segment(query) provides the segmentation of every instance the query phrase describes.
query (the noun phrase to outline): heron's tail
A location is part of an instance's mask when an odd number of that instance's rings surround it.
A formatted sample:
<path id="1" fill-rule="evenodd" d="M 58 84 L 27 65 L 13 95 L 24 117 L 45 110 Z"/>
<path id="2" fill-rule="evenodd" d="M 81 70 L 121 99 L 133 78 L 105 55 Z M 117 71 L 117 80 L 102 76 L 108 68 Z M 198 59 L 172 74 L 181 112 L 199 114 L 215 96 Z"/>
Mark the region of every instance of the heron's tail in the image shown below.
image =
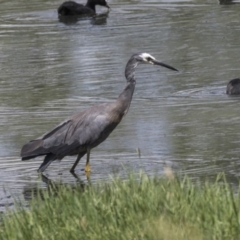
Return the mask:
<path id="1" fill-rule="evenodd" d="M 45 155 L 49 153 L 50 152 L 46 149 L 42 147 L 43 143 L 43 140 L 33 140 L 26 144 L 22 147 L 20 156 L 22 157 L 22 160 L 26 160 L 37 157 L 38 156 Z"/>
<path id="2" fill-rule="evenodd" d="M 51 153 L 47 154 L 43 162 L 40 166 L 38 170 L 38 172 L 42 173 L 43 172 L 44 172 L 49 165 L 56 159 L 56 155 L 55 155 Z"/>

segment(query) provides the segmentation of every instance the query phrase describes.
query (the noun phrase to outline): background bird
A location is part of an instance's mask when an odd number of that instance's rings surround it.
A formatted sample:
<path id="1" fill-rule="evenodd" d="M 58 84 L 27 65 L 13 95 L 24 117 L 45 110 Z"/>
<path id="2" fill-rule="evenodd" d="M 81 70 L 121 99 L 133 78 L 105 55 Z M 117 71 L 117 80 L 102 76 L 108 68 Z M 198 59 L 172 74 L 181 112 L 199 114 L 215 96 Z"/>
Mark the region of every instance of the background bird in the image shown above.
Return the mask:
<path id="1" fill-rule="evenodd" d="M 240 79 L 238 78 L 230 80 L 228 84 L 227 83 L 226 94 L 233 95 L 239 95 L 240 93 Z"/>
<path id="2" fill-rule="evenodd" d="M 147 53 L 140 53 L 132 55 L 128 62 L 125 69 L 125 75 L 127 82 L 126 86 L 115 102 L 94 106 L 84 111 L 73 116 L 61 123 L 49 132 L 46 133 L 42 136 L 24 145 L 21 151 L 22 160 L 26 160 L 40 156 L 45 155 L 44 161 L 37 171 L 42 172 L 49 166 L 49 164 L 55 160 L 60 160 L 66 156 L 78 155 L 76 160 L 70 171 L 70 172 L 74 172 L 74 170 L 81 158 L 87 153 L 87 157 L 85 169 L 86 173 L 90 171 L 90 167 L 89 162 L 91 149 L 97 146 L 105 140 L 121 121 L 124 115 L 128 112 L 131 102 L 136 83 L 135 78 L 135 69 L 139 63 L 145 63 L 162 66 L 172 70 L 177 71 L 175 68 L 161 62 L 157 61 L 154 57 Z"/>
<path id="3" fill-rule="evenodd" d="M 92 15 L 96 14 L 96 11 L 95 6 L 98 5 L 103 6 L 109 9 L 110 9 L 109 5 L 108 5 L 106 0 L 88 0 L 86 4 L 87 5 L 80 4 L 73 1 L 67 1 L 60 5 L 58 9 L 58 12 L 59 16 L 74 16 L 79 15 L 77 16 L 84 15 Z"/>

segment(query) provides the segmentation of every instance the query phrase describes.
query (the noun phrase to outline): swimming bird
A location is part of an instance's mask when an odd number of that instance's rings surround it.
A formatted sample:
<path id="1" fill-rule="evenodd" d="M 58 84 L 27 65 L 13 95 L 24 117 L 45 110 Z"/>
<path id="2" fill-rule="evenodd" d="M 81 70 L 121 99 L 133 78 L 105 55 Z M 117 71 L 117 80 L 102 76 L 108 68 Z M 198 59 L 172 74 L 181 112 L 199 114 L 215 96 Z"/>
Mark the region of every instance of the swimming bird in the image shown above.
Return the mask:
<path id="1" fill-rule="evenodd" d="M 240 79 L 238 78 L 230 80 L 228 84 L 227 83 L 226 94 L 231 95 L 239 95 L 240 93 Z"/>
<path id="2" fill-rule="evenodd" d="M 124 115 L 126 115 L 130 106 L 136 83 L 135 76 L 135 68 L 141 63 L 145 63 L 162 66 L 175 71 L 179 71 L 178 70 L 164 63 L 157 61 L 154 57 L 147 53 L 138 53 L 133 55 L 126 64 L 125 75 L 127 83 L 122 92 L 114 102 L 91 107 L 82 112 L 78 113 L 67 119 L 54 128 L 37 139 L 31 141 L 22 147 L 21 154 L 22 160 L 26 160 L 45 155 L 44 160 L 37 171 L 42 172 L 55 160 L 60 160 L 66 156 L 78 155 L 76 160 L 71 169 L 70 172 L 74 172 L 75 168 L 82 157 L 87 153 L 87 158 L 85 168 L 85 172 L 90 172 L 90 153 L 91 149 L 97 146 L 105 140 L 121 121 Z"/>
<path id="3" fill-rule="evenodd" d="M 226 5 L 233 4 L 238 3 L 233 1 L 233 0 L 219 0 L 219 4 L 222 5 Z"/>
<path id="4" fill-rule="evenodd" d="M 88 0 L 86 4 L 87 5 L 80 4 L 73 1 L 67 1 L 60 5 L 59 9 L 58 7 L 58 12 L 59 16 L 74 16 L 79 15 L 77 16 L 86 15 L 95 15 L 96 13 L 95 5 L 100 5 L 110 9 L 109 5 L 108 5 L 106 0 Z"/>

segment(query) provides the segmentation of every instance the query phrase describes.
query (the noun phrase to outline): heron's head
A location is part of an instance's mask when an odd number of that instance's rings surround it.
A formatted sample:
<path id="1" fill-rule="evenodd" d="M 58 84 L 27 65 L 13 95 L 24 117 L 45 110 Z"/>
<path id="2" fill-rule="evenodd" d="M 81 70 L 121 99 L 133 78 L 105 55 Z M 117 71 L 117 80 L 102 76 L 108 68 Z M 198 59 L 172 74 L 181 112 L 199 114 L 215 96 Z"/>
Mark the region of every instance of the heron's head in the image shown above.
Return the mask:
<path id="1" fill-rule="evenodd" d="M 139 54 L 135 54 L 134 57 L 139 63 L 146 63 L 150 64 L 157 65 L 168 68 L 169 69 L 176 71 L 179 71 L 173 67 L 171 67 L 171 66 L 164 63 L 158 61 L 151 55 L 147 53 L 141 53 Z"/>

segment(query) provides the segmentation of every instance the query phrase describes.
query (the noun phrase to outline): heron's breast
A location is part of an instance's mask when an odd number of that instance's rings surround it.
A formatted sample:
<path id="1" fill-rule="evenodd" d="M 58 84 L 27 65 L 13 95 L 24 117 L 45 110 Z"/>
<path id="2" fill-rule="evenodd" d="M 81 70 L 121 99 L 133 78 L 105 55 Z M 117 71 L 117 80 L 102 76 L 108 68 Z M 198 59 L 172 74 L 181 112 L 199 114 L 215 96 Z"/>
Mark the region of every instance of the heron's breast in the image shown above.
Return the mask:
<path id="1" fill-rule="evenodd" d="M 108 113 L 108 118 L 110 122 L 117 124 L 121 121 L 123 116 L 124 116 L 124 112 L 125 108 L 124 110 L 121 103 L 120 105 L 117 101 L 117 103 L 113 104 L 111 108 Z"/>
<path id="2" fill-rule="evenodd" d="M 109 113 L 109 118 L 110 122 L 117 124 L 122 120 L 123 114 L 117 113 L 119 112 L 115 112 L 110 114 Z"/>

